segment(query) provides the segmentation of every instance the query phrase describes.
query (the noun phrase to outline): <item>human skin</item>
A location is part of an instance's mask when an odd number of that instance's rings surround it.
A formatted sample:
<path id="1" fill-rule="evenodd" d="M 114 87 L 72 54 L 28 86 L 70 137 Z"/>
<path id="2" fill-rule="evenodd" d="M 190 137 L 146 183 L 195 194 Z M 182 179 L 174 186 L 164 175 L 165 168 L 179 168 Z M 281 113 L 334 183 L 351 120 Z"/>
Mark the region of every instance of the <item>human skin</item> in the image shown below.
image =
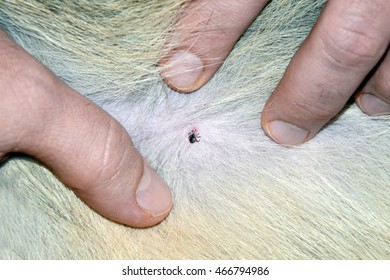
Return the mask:
<path id="1" fill-rule="evenodd" d="M 99 107 L 69 87 L 39 62 L 10 39 L 5 32 L 0 30 L 0 125 L 2 133 L 0 135 L 0 160 L 13 152 L 23 153 L 33 156 L 49 167 L 58 178 L 69 187 L 92 208 L 102 215 L 117 222 L 136 227 L 146 227 L 155 225 L 164 219 L 169 213 L 172 207 L 172 200 L 169 188 L 137 151 L 126 131 L 120 124 Z"/>
<path id="2" fill-rule="evenodd" d="M 291 61 L 283 77 L 263 108 L 261 123 L 266 134 L 278 143 L 286 145 L 299 145 L 313 138 L 344 106 L 353 94 L 359 107 L 368 115 L 390 114 L 390 59 L 388 49 L 390 38 L 390 2 L 385 0 L 363 0 L 359 1 L 349 0 L 344 1 L 330 0 L 325 6 L 317 22 L 308 36 Z M 230 0 L 199 0 L 189 2 L 174 26 L 168 45 L 175 45 L 174 49 L 161 62 L 163 67 L 162 74 L 167 84 L 177 91 L 189 93 L 198 89 L 208 81 L 222 64 L 237 40 L 269 1 L 253 0 L 244 1 Z"/>

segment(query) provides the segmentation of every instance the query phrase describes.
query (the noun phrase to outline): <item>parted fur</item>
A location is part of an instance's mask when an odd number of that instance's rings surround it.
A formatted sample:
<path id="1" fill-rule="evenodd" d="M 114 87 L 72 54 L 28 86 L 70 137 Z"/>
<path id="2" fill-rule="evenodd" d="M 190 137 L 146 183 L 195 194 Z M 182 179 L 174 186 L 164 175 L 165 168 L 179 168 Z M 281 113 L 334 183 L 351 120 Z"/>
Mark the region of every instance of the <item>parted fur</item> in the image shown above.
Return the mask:
<path id="1" fill-rule="evenodd" d="M 140 230 L 110 222 L 92 211 L 44 167 L 29 157 L 15 156 L 0 164 L 0 258 L 7 259 L 123 259 L 221 259 L 385 259 L 390 258 L 390 120 L 387 116 L 367 117 L 352 102 L 311 141 L 298 147 L 282 147 L 268 139 L 260 128 L 260 116 L 264 103 L 277 84 L 289 61 L 314 23 L 325 1 L 303 0 L 275 0 L 270 3 L 240 40 L 222 67 L 208 84 L 191 95 L 178 94 L 169 89 L 160 79 L 158 62 L 171 47 L 163 43 L 185 0 L 152 0 L 148 1 L 126 0 L 95 1 L 79 0 L 52 1 L 46 0 L 0 0 L 0 25 L 18 42 L 71 86 L 100 105 L 121 122 L 128 131 L 136 146 L 172 189 L 175 203 L 171 215 L 156 227 Z M 199 142 L 190 143 L 187 134 L 195 128 L 201 137 Z"/>

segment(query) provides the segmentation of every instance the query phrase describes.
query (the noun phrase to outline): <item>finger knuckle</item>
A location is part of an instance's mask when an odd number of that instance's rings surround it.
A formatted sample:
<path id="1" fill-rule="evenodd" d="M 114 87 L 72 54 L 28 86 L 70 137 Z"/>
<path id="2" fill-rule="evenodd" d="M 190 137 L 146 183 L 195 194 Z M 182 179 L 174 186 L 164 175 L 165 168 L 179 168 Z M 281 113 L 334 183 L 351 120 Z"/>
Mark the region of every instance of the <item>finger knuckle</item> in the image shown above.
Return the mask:
<path id="1" fill-rule="evenodd" d="M 110 185 L 113 179 L 118 176 L 124 165 L 124 159 L 126 158 L 122 152 L 117 151 L 123 147 L 124 138 L 123 133 L 118 133 L 118 126 L 114 120 L 110 118 L 107 125 L 106 134 L 103 138 L 103 143 L 102 148 L 97 155 L 99 165 L 96 169 L 99 171 L 96 174 L 96 179 L 99 183 L 100 186 L 105 186 Z"/>
<path id="2" fill-rule="evenodd" d="M 373 19 L 369 17 L 370 12 L 367 12 L 367 7 L 362 8 L 357 5 L 346 12 L 344 18 L 338 22 L 336 22 L 334 28 L 329 29 L 330 31 L 324 34 L 322 40 L 324 50 L 332 62 L 344 67 L 364 67 L 376 62 L 379 58 L 381 51 L 386 45 L 383 34 L 376 25 Z"/>
<path id="3" fill-rule="evenodd" d="M 332 106 L 326 105 L 322 102 L 317 101 L 313 100 L 308 100 L 302 101 L 295 101 L 293 102 L 293 106 L 295 107 L 294 111 L 297 112 L 297 115 L 301 116 L 307 119 L 311 119 L 312 121 L 321 122 L 327 121 L 336 115 L 339 111 L 339 109 Z"/>

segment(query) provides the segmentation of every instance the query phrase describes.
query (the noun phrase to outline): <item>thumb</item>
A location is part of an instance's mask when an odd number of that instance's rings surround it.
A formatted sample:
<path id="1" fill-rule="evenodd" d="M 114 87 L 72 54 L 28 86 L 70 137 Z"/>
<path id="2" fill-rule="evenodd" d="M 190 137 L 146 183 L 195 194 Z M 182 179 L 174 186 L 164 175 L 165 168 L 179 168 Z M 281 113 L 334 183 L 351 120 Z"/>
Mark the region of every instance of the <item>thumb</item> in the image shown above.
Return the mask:
<path id="1" fill-rule="evenodd" d="M 48 166 L 61 181 L 74 190 L 76 194 L 98 213 L 117 222 L 136 227 L 147 227 L 157 224 L 169 214 L 172 206 L 172 198 L 168 187 L 156 173 L 143 159 L 133 145 L 132 141 L 123 127 L 99 107 L 69 87 L 41 64 L 10 40 L 5 33 L 0 30 L 0 125 L 2 133 L 0 137 L 0 158 L 10 152 L 23 152 L 36 158 Z"/>
<path id="2" fill-rule="evenodd" d="M 161 73 L 166 83 L 175 90 L 186 93 L 192 92 L 198 89 L 211 79 L 214 74 L 220 67 L 240 37 L 260 12 L 269 0 L 249 0 L 245 1 L 229 0 L 199 0 L 197 1 L 188 1 L 184 6 L 182 11 L 173 27 L 167 40 L 166 46 L 169 50 L 168 55 L 159 62 L 162 67 Z"/>

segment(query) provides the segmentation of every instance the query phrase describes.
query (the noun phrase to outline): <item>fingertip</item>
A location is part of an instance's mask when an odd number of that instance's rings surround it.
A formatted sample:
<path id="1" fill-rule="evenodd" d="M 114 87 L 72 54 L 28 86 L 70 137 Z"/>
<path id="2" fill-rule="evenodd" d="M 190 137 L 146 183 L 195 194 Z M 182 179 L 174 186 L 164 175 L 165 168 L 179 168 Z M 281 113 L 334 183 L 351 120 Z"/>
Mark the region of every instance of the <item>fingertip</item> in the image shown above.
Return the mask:
<path id="1" fill-rule="evenodd" d="M 151 168 L 149 164 L 145 163 L 144 164 L 143 174 L 136 191 L 136 199 L 138 206 L 153 217 L 156 218 L 161 217 L 162 219 L 166 217 L 169 213 L 172 208 L 172 197 L 171 192 L 168 186 L 156 172 Z"/>
<path id="2" fill-rule="evenodd" d="M 77 188 L 73 188 L 76 194 L 88 205 L 99 214 L 108 219 L 118 223 L 137 228 L 144 228 L 151 227 L 163 221 L 169 214 L 173 205 L 171 192 L 168 186 L 162 179 L 149 165 L 144 163 L 140 168 L 133 162 L 128 164 L 128 168 L 117 167 L 123 170 L 119 172 L 107 183 L 98 182 L 81 189 Z"/>
<path id="3" fill-rule="evenodd" d="M 293 122 L 294 118 L 288 116 L 292 113 L 287 110 L 281 110 L 284 108 L 286 99 L 282 99 L 278 98 L 278 94 L 276 90 L 270 97 L 267 101 L 263 109 L 261 116 L 261 125 L 265 134 L 272 140 L 277 143 L 286 146 L 295 146 L 300 145 L 305 142 L 309 140 L 313 136 L 310 130 L 304 127 Z"/>
<path id="4" fill-rule="evenodd" d="M 196 55 L 189 51 L 177 50 L 172 53 L 168 58 L 163 60 L 163 69 L 161 74 L 165 82 L 172 88 L 177 91 L 185 93 L 189 93 L 194 91 L 200 88 L 207 81 L 203 78 L 205 66 L 202 60 Z"/>
<path id="5" fill-rule="evenodd" d="M 235 0 L 219 0 L 215 1 L 203 0 L 197 1 L 188 1 L 183 7 L 183 9 L 172 28 L 170 33 L 167 39 L 166 46 L 169 50 L 169 55 L 160 62 L 162 69 L 161 73 L 166 83 L 172 88 L 177 91 L 185 93 L 189 93 L 198 89 L 208 82 L 221 66 L 239 38 L 264 7 L 268 1 L 264 0 L 253 0 L 240 2 Z M 225 20 L 229 17 L 229 21 Z"/>
<path id="6" fill-rule="evenodd" d="M 280 120 L 274 120 L 264 124 L 263 128 L 266 134 L 274 141 L 279 144 L 290 146 L 294 146 L 299 145 L 303 143 L 307 140 L 310 132 L 302 128 L 291 123 Z"/>
<path id="7" fill-rule="evenodd" d="M 373 116 L 386 115 L 390 114 L 390 105 L 377 97 L 371 94 L 360 92 L 355 98 L 357 104 L 362 111 L 368 115 Z"/>

